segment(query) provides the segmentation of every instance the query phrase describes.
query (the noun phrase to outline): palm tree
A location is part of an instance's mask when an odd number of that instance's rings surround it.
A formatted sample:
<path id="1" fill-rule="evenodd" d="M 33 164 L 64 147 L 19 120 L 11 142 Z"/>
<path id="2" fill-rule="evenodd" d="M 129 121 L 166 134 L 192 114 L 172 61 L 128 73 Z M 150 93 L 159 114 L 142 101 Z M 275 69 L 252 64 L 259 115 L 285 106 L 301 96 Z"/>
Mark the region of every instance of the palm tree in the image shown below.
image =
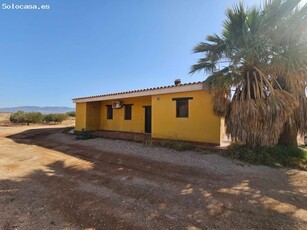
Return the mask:
<path id="1" fill-rule="evenodd" d="M 196 64 L 191 67 L 191 74 L 201 70 L 210 75 L 204 82 L 213 94 L 213 106 L 215 114 L 225 117 L 226 131 L 233 139 L 250 146 L 271 146 L 279 142 L 286 144 L 295 144 L 298 131 L 302 133 L 306 132 L 307 124 L 307 100 L 306 96 L 307 76 L 307 4 L 299 6 L 300 0 L 271 0 L 265 1 L 262 7 L 248 9 L 241 3 L 232 9 L 227 9 L 226 14 L 227 18 L 223 25 L 224 29 L 221 35 L 214 34 L 207 37 L 207 42 L 201 42 L 194 49 L 194 53 L 203 53 L 204 55 Z"/>

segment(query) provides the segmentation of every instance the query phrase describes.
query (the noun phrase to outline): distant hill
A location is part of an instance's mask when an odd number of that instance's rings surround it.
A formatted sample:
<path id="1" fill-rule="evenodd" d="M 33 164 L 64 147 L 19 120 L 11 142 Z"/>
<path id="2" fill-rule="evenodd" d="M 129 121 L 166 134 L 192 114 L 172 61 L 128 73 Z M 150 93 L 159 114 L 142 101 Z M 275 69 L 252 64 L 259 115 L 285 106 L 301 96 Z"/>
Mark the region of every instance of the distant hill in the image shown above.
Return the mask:
<path id="1" fill-rule="evenodd" d="M 74 108 L 66 107 L 46 107 L 28 106 L 20 106 L 20 107 L 2 108 L 0 108 L 0 113 L 8 112 L 9 113 L 13 113 L 18 111 L 31 112 L 40 112 L 45 114 L 52 113 L 64 113 L 72 111 L 76 111 L 75 110 Z"/>

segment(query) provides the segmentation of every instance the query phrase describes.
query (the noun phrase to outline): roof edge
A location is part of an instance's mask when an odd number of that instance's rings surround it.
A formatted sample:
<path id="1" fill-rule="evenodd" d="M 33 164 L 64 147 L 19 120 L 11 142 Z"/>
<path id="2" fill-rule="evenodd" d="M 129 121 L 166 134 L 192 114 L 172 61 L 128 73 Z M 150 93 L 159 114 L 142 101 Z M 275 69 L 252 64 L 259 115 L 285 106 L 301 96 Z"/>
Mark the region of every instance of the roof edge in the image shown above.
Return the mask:
<path id="1" fill-rule="evenodd" d="M 112 100 L 116 100 L 126 98 L 134 97 L 149 96 L 163 94 L 182 92 L 201 90 L 206 88 L 203 83 L 204 82 L 192 82 L 194 83 L 189 83 L 177 85 L 164 86 L 160 87 L 144 89 L 132 91 L 123 92 L 110 94 L 101 95 L 85 97 L 77 98 L 72 99 L 74 103 L 91 102 L 97 101 Z"/>

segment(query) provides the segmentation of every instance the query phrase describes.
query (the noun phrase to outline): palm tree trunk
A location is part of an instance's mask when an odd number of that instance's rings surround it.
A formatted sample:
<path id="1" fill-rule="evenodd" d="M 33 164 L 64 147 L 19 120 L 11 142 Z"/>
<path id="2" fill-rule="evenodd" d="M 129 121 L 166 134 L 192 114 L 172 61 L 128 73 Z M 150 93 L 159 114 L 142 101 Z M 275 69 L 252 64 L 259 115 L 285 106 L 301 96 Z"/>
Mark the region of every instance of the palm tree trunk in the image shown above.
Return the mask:
<path id="1" fill-rule="evenodd" d="M 290 127 L 289 123 L 286 123 L 284 127 L 284 129 L 279 138 L 278 144 L 283 145 L 285 145 L 298 146 L 297 137 L 298 133 L 298 129 L 296 128 Z"/>

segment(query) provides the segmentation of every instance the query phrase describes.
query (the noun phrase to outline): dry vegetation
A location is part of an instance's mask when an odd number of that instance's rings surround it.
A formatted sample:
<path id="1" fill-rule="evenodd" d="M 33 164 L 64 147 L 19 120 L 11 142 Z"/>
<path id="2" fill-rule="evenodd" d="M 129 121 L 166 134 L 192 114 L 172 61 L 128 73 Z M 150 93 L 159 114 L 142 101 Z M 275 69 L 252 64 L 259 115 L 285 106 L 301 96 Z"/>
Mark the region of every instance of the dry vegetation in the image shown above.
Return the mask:
<path id="1" fill-rule="evenodd" d="M 10 117 L 11 113 L 0 113 L 0 127 L 11 127 L 25 125 L 23 124 L 15 124 L 11 122 L 10 121 Z M 74 126 L 75 124 L 75 118 L 73 117 L 68 117 L 68 119 L 63 121 L 62 124 L 64 126 Z M 30 124 L 30 126 L 41 126 L 41 124 Z M 52 125 L 54 124 L 50 124 L 48 125 Z"/>
<path id="2" fill-rule="evenodd" d="M 11 125 L 10 120 L 9 122 L 10 114 L 11 113 L 0 113 L 0 126 L 7 126 Z"/>

